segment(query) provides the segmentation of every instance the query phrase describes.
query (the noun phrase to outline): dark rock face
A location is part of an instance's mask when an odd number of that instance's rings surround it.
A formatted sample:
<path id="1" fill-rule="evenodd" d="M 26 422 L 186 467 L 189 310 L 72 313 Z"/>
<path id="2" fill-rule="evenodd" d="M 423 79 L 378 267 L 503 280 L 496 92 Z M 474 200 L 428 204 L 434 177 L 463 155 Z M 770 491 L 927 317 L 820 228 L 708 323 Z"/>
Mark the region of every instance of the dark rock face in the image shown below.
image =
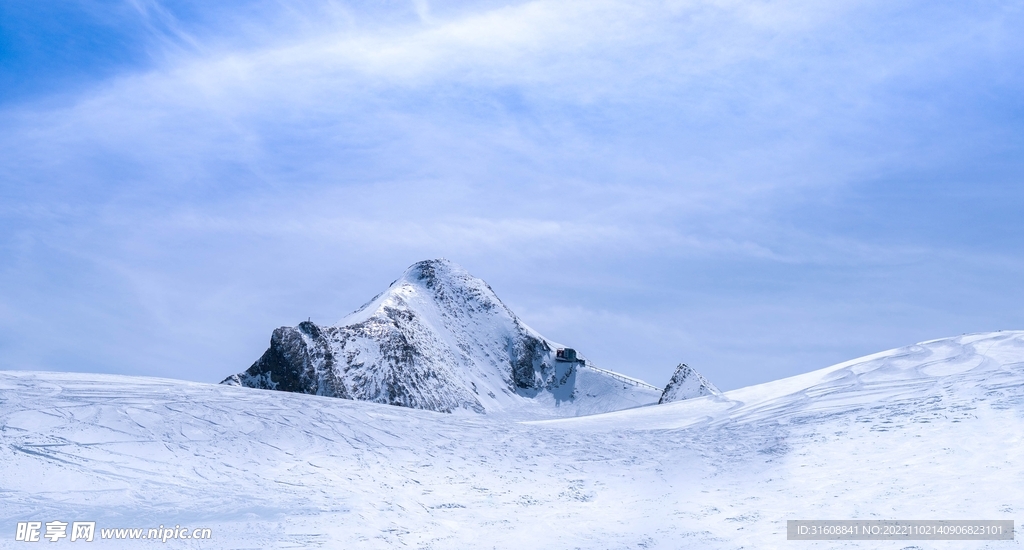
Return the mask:
<path id="1" fill-rule="evenodd" d="M 541 339 L 533 337 L 523 331 L 520 337 L 510 340 L 509 352 L 512 374 L 512 381 L 515 388 L 526 389 L 540 389 L 543 383 L 543 375 L 547 365 L 545 360 L 552 350 L 551 346 Z"/>
<path id="2" fill-rule="evenodd" d="M 667 403 L 701 396 L 721 394 L 720 390 L 694 369 L 681 362 L 677 367 L 671 379 L 665 388 L 660 399 L 659 404 Z"/>
<path id="3" fill-rule="evenodd" d="M 270 348 L 246 372 L 228 377 L 222 383 L 243 385 L 256 388 L 349 398 L 345 385 L 338 378 L 334 369 L 336 362 L 329 341 L 321 328 L 310 322 L 302 322 L 296 328 L 280 327 L 273 332 Z"/>

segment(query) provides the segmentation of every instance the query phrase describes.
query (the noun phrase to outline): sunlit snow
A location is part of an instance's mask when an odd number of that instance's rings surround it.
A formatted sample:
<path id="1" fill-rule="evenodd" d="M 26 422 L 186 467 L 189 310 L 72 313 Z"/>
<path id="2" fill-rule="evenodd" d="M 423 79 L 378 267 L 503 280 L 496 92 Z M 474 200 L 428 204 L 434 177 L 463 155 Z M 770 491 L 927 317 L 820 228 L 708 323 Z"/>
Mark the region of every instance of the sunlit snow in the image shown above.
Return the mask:
<path id="1" fill-rule="evenodd" d="M 526 422 L 504 415 L 448 414 L 318 396 L 139 377 L 33 372 L 0 372 L 0 520 L 6 532 L 0 546 L 13 545 L 13 525 L 20 520 L 96 520 L 98 527 L 174 525 L 212 528 L 213 541 L 169 541 L 177 548 L 594 548 L 906 548 L 912 542 L 786 542 L 786 519 L 1016 519 L 1020 525 L 1024 504 L 1024 332 L 1000 332 L 937 340 L 873 355 L 792 378 L 705 397 L 586 417 Z M 1017 541 L 973 542 L 969 548 L 1019 548 Z M 929 541 L 920 548 L 965 548 L 966 542 Z M 139 544 L 104 541 L 93 546 L 132 548 Z"/>

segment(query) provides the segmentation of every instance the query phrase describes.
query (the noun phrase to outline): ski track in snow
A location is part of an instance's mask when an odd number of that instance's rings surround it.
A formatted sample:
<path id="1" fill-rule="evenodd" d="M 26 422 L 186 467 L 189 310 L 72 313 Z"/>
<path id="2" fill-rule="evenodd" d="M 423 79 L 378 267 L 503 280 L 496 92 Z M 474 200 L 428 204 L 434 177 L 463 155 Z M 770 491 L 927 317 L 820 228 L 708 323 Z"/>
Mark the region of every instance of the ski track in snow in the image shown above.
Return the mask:
<path id="1" fill-rule="evenodd" d="M 523 422 L 512 416 L 439 413 L 323 397 L 150 378 L 68 373 L 0 372 L 0 540 L 0 547 L 20 547 L 12 535 L 17 521 L 95 520 L 98 527 L 210 526 L 213 541 L 168 540 L 167 548 L 589 548 L 1019 548 L 1021 541 L 785 541 L 786 519 L 1011 519 L 1024 521 L 1024 331 L 964 335 L 884 352 L 792 378 L 697 399 L 578 418 Z M 97 540 L 88 547 L 128 549 L 146 544 Z"/>

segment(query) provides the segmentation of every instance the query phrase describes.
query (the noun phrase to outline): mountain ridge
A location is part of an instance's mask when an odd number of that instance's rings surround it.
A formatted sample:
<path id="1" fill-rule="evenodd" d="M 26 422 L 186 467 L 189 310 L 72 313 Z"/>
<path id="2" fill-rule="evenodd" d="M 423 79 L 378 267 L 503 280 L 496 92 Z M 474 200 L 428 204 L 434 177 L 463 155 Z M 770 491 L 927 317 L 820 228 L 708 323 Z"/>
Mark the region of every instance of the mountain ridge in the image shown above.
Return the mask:
<path id="1" fill-rule="evenodd" d="M 525 324 L 500 300 L 488 284 L 447 259 L 417 261 L 385 290 L 331 327 L 308 321 L 274 330 L 268 350 L 248 370 L 228 377 L 221 383 L 369 401 L 446 412 L 465 410 L 479 413 L 502 412 L 531 409 L 536 413 L 563 416 L 594 413 L 656 403 L 662 392 L 642 384 L 629 384 L 621 374 L 583 367 L 586 360 L 559 360 L 556 351 L 565 347 L 544 337 Z"/>

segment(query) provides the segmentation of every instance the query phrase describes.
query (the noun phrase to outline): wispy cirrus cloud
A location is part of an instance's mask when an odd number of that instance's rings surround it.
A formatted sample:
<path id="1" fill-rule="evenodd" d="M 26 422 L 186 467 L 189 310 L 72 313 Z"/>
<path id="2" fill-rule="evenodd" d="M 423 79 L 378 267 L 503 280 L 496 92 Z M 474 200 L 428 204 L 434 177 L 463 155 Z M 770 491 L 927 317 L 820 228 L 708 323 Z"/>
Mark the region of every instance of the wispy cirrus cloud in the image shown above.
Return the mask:
<path id="1" fill-rule="evenodd" d="M 655 366 L 680 350 L 666 340 L 683 330 L 686 342 L 717 341 L 698 356 L 737 384 L 767 377 L 745 363 L 764 341 L 774 339 L 771 375 L 802 371 L 808 356 L 823 362 L 939 331 L 956 332 L 958 304 L 938 306 L 955 282 L 933 274 L 953 256 L 1012 258 L 1009 243 L 992 245 L 979 256 L 965 252 L 985 231 L 950 240 L 935 220 L 963 210 L 972 214 L 958 224 L 1015 230 L 1012 184 L 1022 173 L 1021 154 L 1021 9 L 1014 2 L 952 7 L 924 2 L 591 1 L 358 3 L 261 1 L 200 3 L 129 0 L 81 17 L 80 31 L 120 28 L 116 45 L 82 57 L 86 79 L 0 102 L 0 215 L 3 286 L 22 290 L 0 296 L 6 368 L 24 366 L 141 372 L 211 380 L 249 361 L 272 327 L 311 315 L 330 322 L 376 292 L 415 259 L 447 255 L 511 294 L 510 301 L 542 317 L 526 320 L 541 330 L 564 331 L 607 354 L 604 365 L 657 379 Z M 976 262 L 955 281 L 1001 281 L 1004 292 L 1019 293 L 1017 262 Z M 798 345 L 806 311 L 829 343 L 824 351 L 787 355 L 784 348 Z M 697 319 L 633 349 L 650 327 L 673 322 L 672 310 Z M 907 329 L 890 324 L 895 288 L 906 292 Z M 942 198 L 963 184 L 980 190 L 969 200 L 918 200 L 915 194 Z M 882 323 L 847 347 L 838 335 L 866 322 Z M 12 61 L 8 80 L 39 76 Z M 986 307 L 992 319 L 1013 320 L 993 299 Z M 50 349 L 40 343 L 43 332 L 65 335 Z M 722 338 L 735 330 L 764 332 L 757 338 Z M 133 55 L 104 64 L 118 46 Z M 79 364 L 89 341 L 100 347 Z M 605 312 L 566 317 L 565 311 Z M 139 362 L 136 349 L 153 352 Z"/>

